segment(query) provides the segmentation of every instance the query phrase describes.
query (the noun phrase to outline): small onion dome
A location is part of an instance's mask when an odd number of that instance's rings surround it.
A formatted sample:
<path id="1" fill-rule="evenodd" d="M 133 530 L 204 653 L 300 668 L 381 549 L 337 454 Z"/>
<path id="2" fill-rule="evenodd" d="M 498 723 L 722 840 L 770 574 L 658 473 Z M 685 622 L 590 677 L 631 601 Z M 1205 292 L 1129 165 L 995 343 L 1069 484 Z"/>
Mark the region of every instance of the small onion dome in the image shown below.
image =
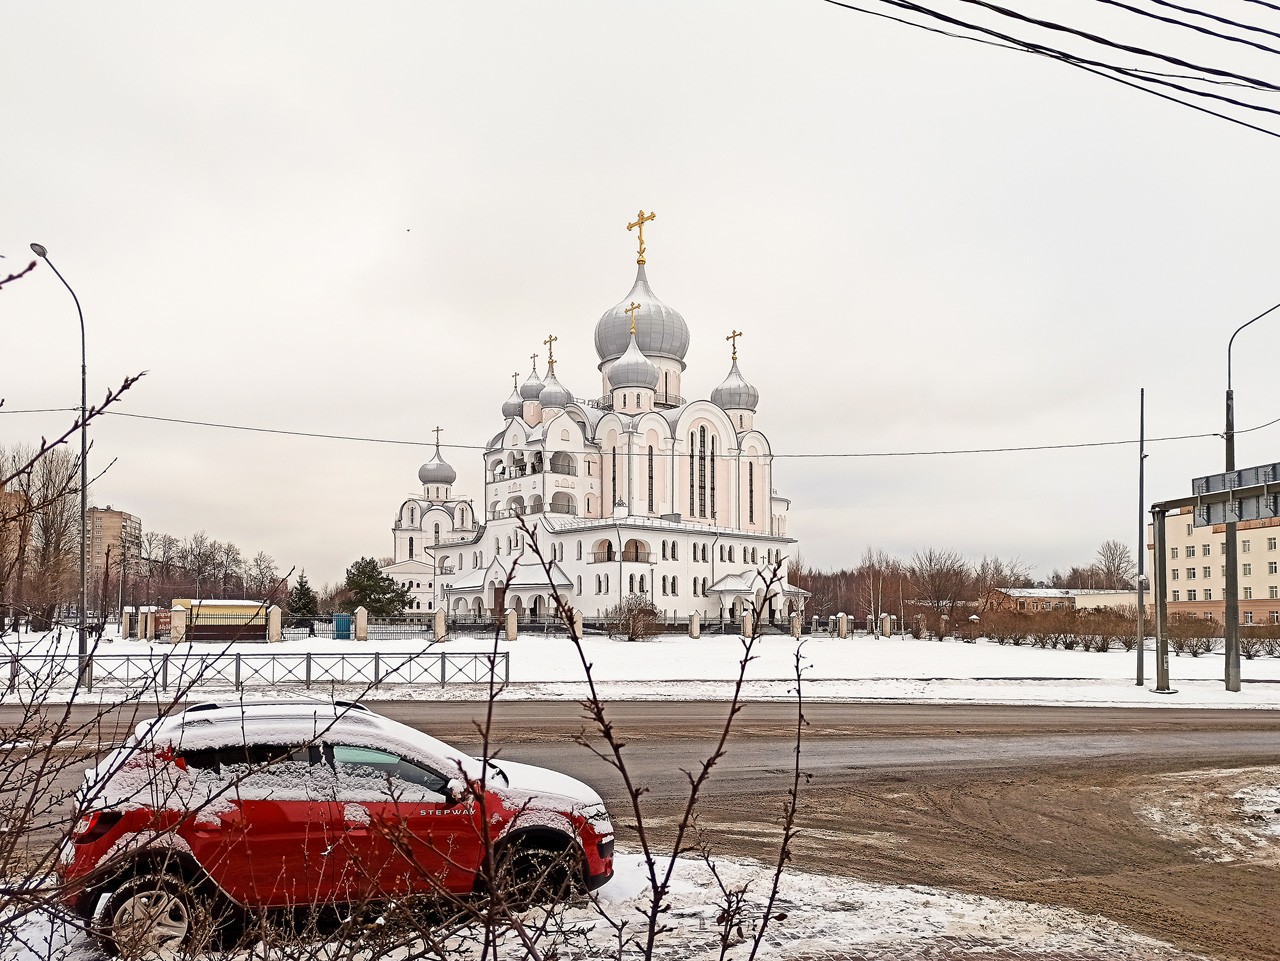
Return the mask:
<path id="1" fill-rule="evenodd" d="M 442 458 L 437 444 L 433 457 L 419 468 L 418 475 L 420 482 L 424 485 L 452 485 L 456 480 L 456 471 L 446 462 Z"/>
<path id="2" fill-rule="evenodd" d="M 513 388 L 513 392 L 503 404 L 501 410 L 504 419 L 521 416 L 523 409 L 523 400 L 519 391 L 517 388 Z"/>
<path id="3" fill-rule="evenodd" d="M 740 372 L 735 359 L 725 380 L 711 392 L 711 402 L 725 410 L 747 410 L 755 412 L 759 399 L 759 393 L 757 389 L 744 380 Z"/>
<path id="4" fill-rule="evenodd" d="M 689 328 L 681 314 L 660 301 L 649 287 L 644 266 L 640 264 L 634 285 L 626 297 L 603 315 L 597 323 L 594 334 L 595 346 L 602 365 L 622 356 L 627 347 L 631 329 L 632 317 L 626 310 L 634 302 L 641 306 L 634 313 L 636 339 L 640 349 L 648 357 L 665 358 L 680 362 L 683 370 L 683 361 L 690 344 Z"/>
<path id="5" fill-rule="evenodd" d="M 543 387 L 543 381 L 534 369 L 531 373 L 528 378 L 519 388 L 519 394 L 524 401 L 529 401 L 538 400 Z"/>
<path id="6" fill-rule="evenodd" d="M 655 390 L 659 382 L 659 373 L 657 367 L 640 351 L 635 335 L 630 335 L 628 348 L 608 370 L 608 378 L 611 389 L 641 387 Z"/>
<path id="7" fill-rule="evenodd" d="M 573 395 L 557 380 L 554 370 L 550 370 L 544 383 L 542 391 L 538 398 L 543 408 L 563 409 L 573 401 Z"/>

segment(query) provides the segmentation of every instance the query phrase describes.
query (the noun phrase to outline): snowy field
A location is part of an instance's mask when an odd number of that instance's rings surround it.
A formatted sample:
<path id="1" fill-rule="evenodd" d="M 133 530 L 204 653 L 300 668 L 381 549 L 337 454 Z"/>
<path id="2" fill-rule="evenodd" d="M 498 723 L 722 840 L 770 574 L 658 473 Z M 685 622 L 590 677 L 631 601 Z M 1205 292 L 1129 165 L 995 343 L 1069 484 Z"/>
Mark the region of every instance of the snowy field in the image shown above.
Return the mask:
<path id="1" fill-rule="evenodd" d="M 1136 653 L 1117 650 L 1104 653 L 1003 646 L 981 639 L 976 643 L 855 636 L 845 639 L 817 635 L 802 643 L 805 695 L 812 700 L 884 700 L 916 702 L 1267 708 L 1280 710 L 1280 657 L 1242 660 L 1243 690 L 1233 694 L 1223 689 L 1223 655 L 1169 656 L 1172 694 L 1154 694 L 1155 653 L 1145 652 L 1146 684 L 1136 685 Z M 307 653 L 366 657 L 375 652 L 401 659 L 410 654 L 505 652 L 510 658 L 510 683 L 500 695 L 506 699 L 581 699 L 585 693 L 582 665 L 572 645 L 563 637 L 527 635 L 514 642 L 463 636 L 436 645 L 424 639 L 365 642 L 305 639 L 269 644 L 173 644 L 113 640 L 109 634 L 96 651 L 107 657 L 129 654 L 141 659 L 168 654 L 172 660 L 198 656 L 273 655 L 300 664 Z M 589 636 L 583 646 L 602 696 L 608 699 L 726 699 L 743 651 L 742 638 L 668 636 L 632 643 Z M 796 642 L 788 637 L 768 636 L 758 641 L 747 671 L 746 698 L 754 700 L 793 698 Z M 484 684 L 386 684 L 364 695 L 374 699 L 474 699 L 486 696 Z M 0 639 L 0 653 L 20 653 L 26 662 L 59 653 L 74 654 L 74 639 L 65 631 L 60 644 L 54 637 L 10 634 Z M 366 693 L 359 684 L 312 686 L 311 692 L 350 697 Z M 246 688 L 256 693 L 306 692 L 301 683 Z M 108 700 L 123 693 L 121 687 L 99 683 L 93 697 Z M 200 694 L 220 689 L 214 684 L 200 687 Z M 53 695 L 65 700 L 66 690 Z"/>
<path id="2" fill-rule="evenodd" d="M 906 957 L 917 951 L 937 958 L 939 948 L 958 957 L 1046 956 L 1084 958 L 1188 959 L 1192 957 L 1106 919 L 1067 910 L 918 886 L 898 887 L 791 871 L 784 876 L 773 915 L 758 958 L 815 961 Z M 759 862 L 720 859 L 715 862 L 719 883 L 703 861 L 683 858 L 677 866 L 665 919 L 671 930 L 659 935 L 655 957 L 677 961 L 720 958 L 721 930 L 717 922 L 727 904 L 720 884 L 730 891 L 747 891 L 742 913 L 730 926 L 728 959 L 746 957 L 770 887 L 770 870 Z M 638 938 L 642 912 L 649 904 L 649 887 L 642 859 L 634 853 L 620 853 L 615 878 L 597 892 L 598 905 L 581 904 L 563 912 L 561 958 L 614 958 L 617 944 L 613 923 L 627 921 L 627 934 Z M 90 937 L 42 912 L 29 916 L 0 937 L 0 955 L 7 961 L 98 961 L 104 957 Z M 230 956 L 238 960 L 326 956 L 313 945 L 293 952 L 268 951 L 250 945 Z M 410 950 L 370 953 L 369 957 L 393 958 L 416 956 Z M 514 959 L 523 956 L 511 938 L 503 954 Z M 472 958 L 476 951 L 461 949 L 458 958 Z"/>

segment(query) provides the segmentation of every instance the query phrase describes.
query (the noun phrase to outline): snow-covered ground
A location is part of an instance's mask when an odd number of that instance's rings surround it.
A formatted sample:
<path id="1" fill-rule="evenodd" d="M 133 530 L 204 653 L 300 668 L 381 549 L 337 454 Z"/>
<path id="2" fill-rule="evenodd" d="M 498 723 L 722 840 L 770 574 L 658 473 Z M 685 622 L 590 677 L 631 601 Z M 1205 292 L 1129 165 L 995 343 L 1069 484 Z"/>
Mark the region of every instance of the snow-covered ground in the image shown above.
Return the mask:
<path id="1" fill-rule="evenodd" d="M 1085 958 L 1177 959 L 1190 957 L 1107 919 L 1067 910 L 918 886 L 898 887 L 787 870 L 772 915 L 758 958 L 775 959 L 903 958 L 928 948 L 936 958 L 940 948 L 961 958 L 979 954 L 999 959 L 1003 950 L 1022 958 L 1039 954 Z M 745 957 L 759 924 L 770 885 L 770 868 L 758 862 L 720 859 L 714 863 L 719 882 L 704 861 L 682 858 L 677 867 L 663 920 L 671 929 L 659 935 L 655 957 L 677 961 L 719 958 L 722 929 L 718 923 L 727 903 L 722 889 L 747 892 L 741 912 L 729 926 L 730 959 Z M 615 878 L 597 893 L 598 905 L 580 904 L 564 912 L 561 957 L 614 958 L 618 939 L 612 922 L 627 922 L 626 935 L 639 938 L 643 930 L 642 913 L 650 902 L 648 878 L 640 855 L 619 853 Z M 0 934 L 0 955 L 7 961 L 99 961 L 103 956 L 88 935 L 39 911 Z M 266 952 L 251 946 L 232 955 L 240 961 L 256 958 L 324 957 L 324 951 Z M 412 955 L 409 951 L 378 952 L 375 956 L 393 959 Z M 521 957 L 513 938 L 509 937 L 504 956 Z M 476 953 L 462 948 L 459 958 L 470 958 Z"/>
<path id="2" fill-rule="evenodd" d="M 845 639 L 817 635 L 802 642 L 805 696 L 815 700 L 888 700 L 960 703 L 1026 703 L 1082 705 L 1280 708 L 1280 657 L 1242 660 L 1243 688 L 1235 694 L 1224 690 L 1222 654 L 1169 657 L 1172 694 L 1154 694 L 1155 652 L 1146 651 L 1146 684 L 1136 685 L 1136 652 L 1113 651 L 1104 653 L 1003 646 L 981 639 L 976 643 L 855 636 Z M 173 658 L 235 654 L 301 659 L 307 654 L 396 655 L 499 651 L 510 657 L 510 683 L 501 696 L 508 699 L 580 699 L 585 693 L 581 661 L 567 638 L 531 634 L 512 642 L 463 636 L 435 645 L 424 639 L 367 642 L 303 639 L 271 644 L 172 644 L 106 640 L 96 649 L 101 656 L 169 654 Z M 584 641 L 585 654 L 602 695 L 608 699 L 723 699 L 729 696 L 743 650 L 742 638 L 730 636 L 665 636 L 641 642 L 626 642 L 591 636 Z M 796 642 L 788 637 L 768 636 L 758 641 L 747 669 L 747 699 L 793 698 Z M 367 696 L 376 698 L 469 699 L 485 697 L 484 685 L 454 684 L 385 685 Z M 48 636 L 0 637 L 0 652 L 47 657 L 54 649 L 71 654 L 74 642 L 66 632 L 60 644 Z M 317 694 L 361 695 L 360 685 L 325 685 L 311 689 Z M 100 683 L 94 695 L 106 699 L 121 694 L 120 687 Z M 275 690 L 304 692 L 301 684 L 287 684 Z M 201 687 L 200 693 L 219 689 L 216 684 Z M 252 687 L 264 694 L 272 688 Z"/>

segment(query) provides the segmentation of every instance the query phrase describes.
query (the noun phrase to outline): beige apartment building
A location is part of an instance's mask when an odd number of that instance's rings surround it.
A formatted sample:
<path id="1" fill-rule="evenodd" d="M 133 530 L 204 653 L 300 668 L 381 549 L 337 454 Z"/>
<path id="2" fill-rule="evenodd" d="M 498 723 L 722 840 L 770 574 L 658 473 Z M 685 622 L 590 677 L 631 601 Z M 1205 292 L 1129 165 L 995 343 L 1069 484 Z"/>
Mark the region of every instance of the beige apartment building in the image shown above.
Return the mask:
<path id="1" fill-rule="evenodd" d="M 110 547 L 110 572 L 108 590 L 118 589 L 122 559 L 131 575 L 140 568 L 141 542 L 141 523 L 139 518 L 129 513 L 116 510 L 109 505 L 105 508 L 90 508 L 87 513 L 89 537 L 87 557 L 88 594 L 94 608 L 103 609 L 101 595 Z M 115 598 L 107 598 L 106 608 L 114 608 Z"/>
<path id="2" fill-rule="evenodd" d="M 1225 621 L 1225 525 L 1195 527 L 1193 521 L 1193 509 L 1188 507 L 1166 516 L 1167 573 L 1166 584 L 1169 616 L 1180 614 Z M 1237 554 L 1239 572 L 1241 624 L 1280 624 L 1280 519 L 1265 519 L 1237 523 Z M 1153 529 L 1148 525 L 1148 570 L 1154 586 Z"/>

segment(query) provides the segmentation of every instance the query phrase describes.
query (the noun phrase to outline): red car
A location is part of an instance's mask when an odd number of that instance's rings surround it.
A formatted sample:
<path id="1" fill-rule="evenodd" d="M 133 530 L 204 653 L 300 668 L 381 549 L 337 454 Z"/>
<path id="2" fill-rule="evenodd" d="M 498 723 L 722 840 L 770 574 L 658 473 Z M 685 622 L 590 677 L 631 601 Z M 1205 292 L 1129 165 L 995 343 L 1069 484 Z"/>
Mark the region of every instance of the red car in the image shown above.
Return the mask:
<path id="1" fill-rule="evenodd" d="M 294 702 L 202 706 L 140 724 L 132 738 L 86 774 L 80 797 L 80 816 L 64 847 L 59 873 L 74 909 L 91 921 L 109 950 L 180 951 L 197 936 L 198 923 L 249 910 L 378 904 L 416 896 L 467 896 L 485 893 L 485 877 L 506 876 L 523 886 L 521 897 L 543 896 L 538 883 L 594 889 L 611 878 L 614 831 L 601 797 L 584 783 L 553 771 L 507 761 L 483 763 L 427 735 L 354 704 Z M 488 850 L 497 872 L 483 870 Z"/>

